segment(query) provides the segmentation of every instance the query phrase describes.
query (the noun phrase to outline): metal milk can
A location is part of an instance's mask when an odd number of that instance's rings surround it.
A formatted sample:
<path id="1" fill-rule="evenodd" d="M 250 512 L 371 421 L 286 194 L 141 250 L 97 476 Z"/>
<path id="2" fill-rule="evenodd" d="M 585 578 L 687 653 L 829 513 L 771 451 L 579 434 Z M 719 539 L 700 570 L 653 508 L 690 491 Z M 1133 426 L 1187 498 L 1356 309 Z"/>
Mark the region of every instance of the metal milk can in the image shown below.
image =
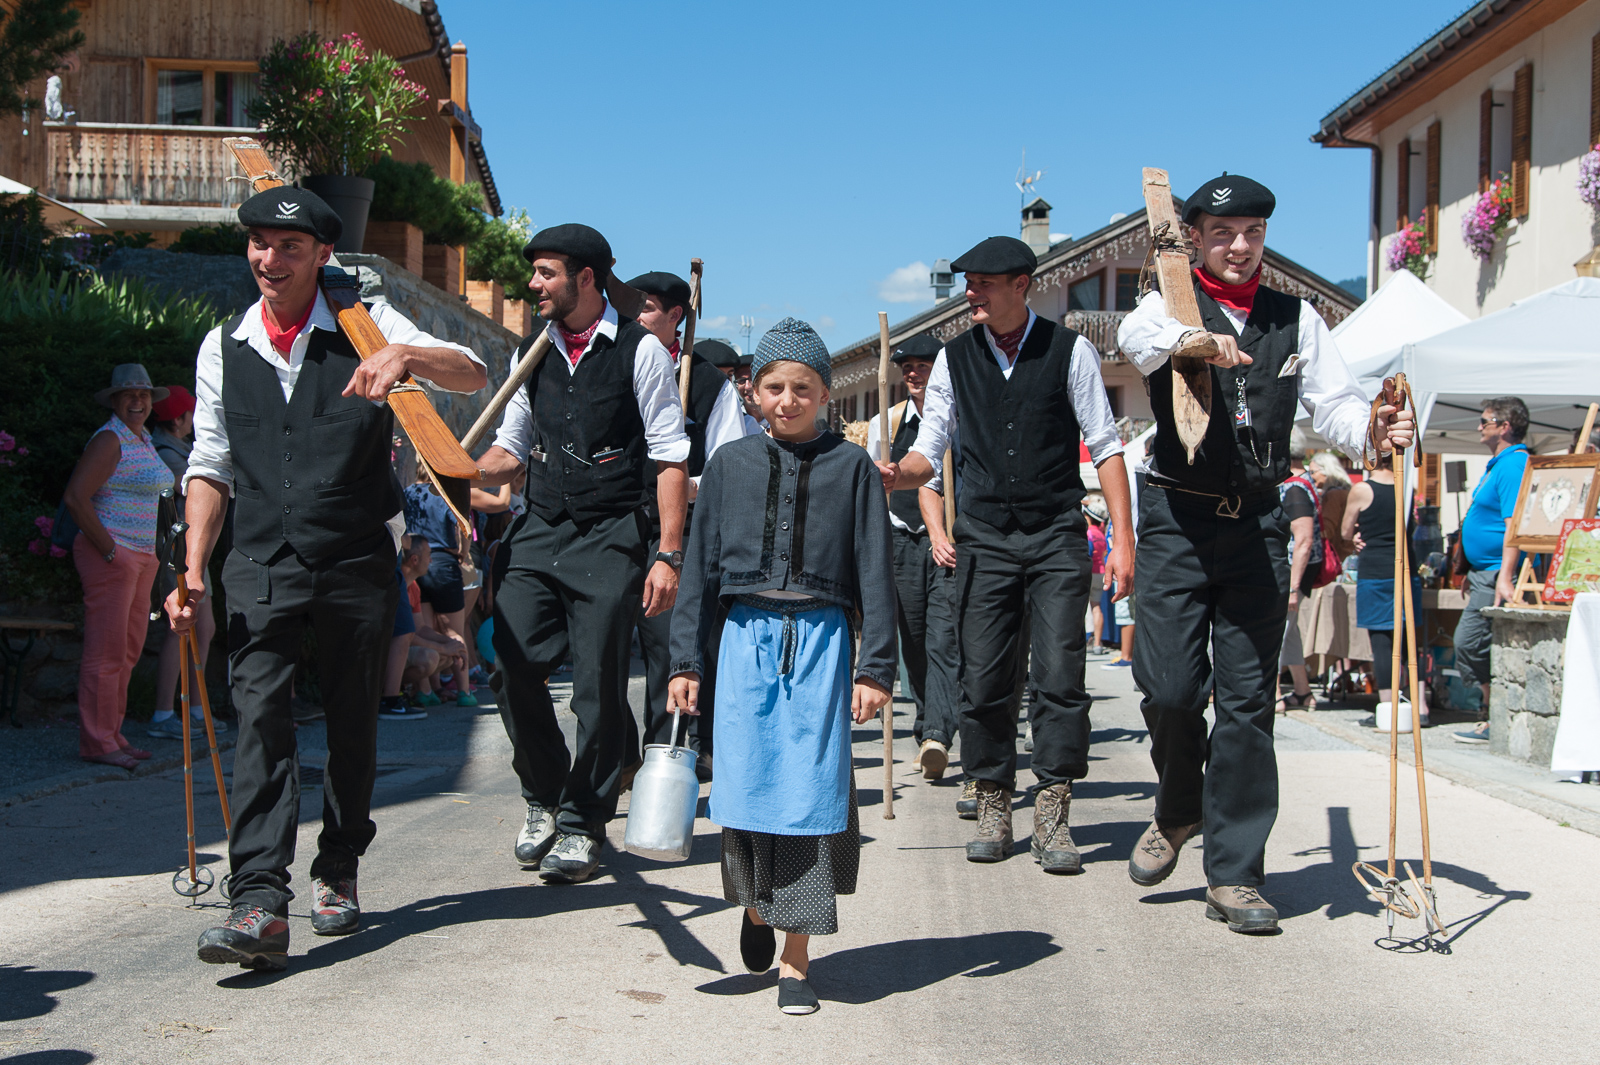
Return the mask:
<path id="1" fill-rule="evenodd" d="M 625 850 L 652 859 L 671 862 L 686 860 L 690 855 L 699 794 L 699 782 L 696 775 L 697 754 L 690 746 L 677 744 L 681 713 L 674 711 L 673 745 L 652 744 L 645 747 L 643 764 L 634 778 L 624 840 Z"/>

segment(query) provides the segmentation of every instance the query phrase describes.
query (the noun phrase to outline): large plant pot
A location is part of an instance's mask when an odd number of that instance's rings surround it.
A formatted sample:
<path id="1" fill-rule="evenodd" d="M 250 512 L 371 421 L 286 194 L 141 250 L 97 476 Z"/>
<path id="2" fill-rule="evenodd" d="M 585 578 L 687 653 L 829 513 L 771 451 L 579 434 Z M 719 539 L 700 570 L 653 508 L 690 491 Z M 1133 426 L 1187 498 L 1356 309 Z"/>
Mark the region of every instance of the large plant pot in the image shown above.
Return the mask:
<path id="1" fill-rule="evenodd" d="M 368 217 L 376 183 L 370 178 L 340 175 L 312 175 L 300 179 L 300 186 L 318 195 L 339 215 L 343 226 L 341 236 L 334 246 L 335 252 L 360 253 L 363 248 Z"/>

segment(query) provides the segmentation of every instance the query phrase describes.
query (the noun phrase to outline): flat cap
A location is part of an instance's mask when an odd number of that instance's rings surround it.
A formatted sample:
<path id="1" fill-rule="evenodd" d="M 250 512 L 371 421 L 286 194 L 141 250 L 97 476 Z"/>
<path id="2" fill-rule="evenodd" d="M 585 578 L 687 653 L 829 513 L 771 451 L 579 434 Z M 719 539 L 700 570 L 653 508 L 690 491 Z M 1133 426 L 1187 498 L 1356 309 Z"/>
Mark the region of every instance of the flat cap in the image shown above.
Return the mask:
<path id="1" fill-rule="evenodd" d="M 764 334 L 757 346 L 752 365 L 752 372 L 758 375 L 767 364 L 778 361 L 794 361 L 809 367 L 819 374 L 825 388 L 831 388 L 831 359 L 826 346 L 812 327 L 806 322 L 787 316 Z"/>
<path id="2" fill-rule="evenodd" d="M 1275 207 L 1275 198 L 1272 192 L 1260 183 L 1240 175 L 1230 175 L 1225 172 L 1220 176 L 1202 184 L 1185 203 L 1183 209 L 1183 221 L 1192 226 L 1200 213 L 1223 217 L 1249 217 L 1270 218 Z"/>
<path id="3" fill-rule="evenodd" d="M 675 306 L 687 308 L 691 297 L 690 286 L 684 279 L 670 272 L 652 271 L 638 276 L 627 282 L 630 287 L 646 295 L 656 296 L 661 303 L 664 309 Z"/>
<path id="4" fill-rule="evenodd" d="M 538 252 L 552 252 L 568 256 L 582 266 L 592 268 L 598 287 L 609 277 L 614 258 L 611 247 L 603 235 L 593 228 L 579 223 L 569 223 L 546 228 L 534 234 L 523 248 L 523 256 L 530 262 L 535 261 Z"/>
<path id="5" fill-rule="evenodd" d="M 705 359 L 713 365 L 720 368 L 732 368 L 739 365 L 741 357 L 730 345 L 715 339 L 707 339 L 696 342 L 692 353 Z"/>
<path id="6" fill-rule="evenodd" d="M 891 361 L 897 364 L 911 358 L 918 358 L 933 361 L 943 346 L 942 342 L 928 334 L 921 334 L 907 339 L 892 354 Z"/>
<path id="7" fill-rule="evenodd" d="M 983 240 L 951 263 L 954 272 L 992 274 L 1027 274 L 1031 276 L 1037 265 L 1037 256 L 1027 244 L 1014 237 L 996 236 Z"/>
<path id="8" fill-rule="evenodd" d="M 240 223 L 247 228 L 289 229 L 306 233 L 322 244 L 334 244 L 342 233 L 342 222 L 338 214 L 322 199 L 313 192 L 289 186 L 281 186 L 255 194 L 241 204 L 237 212 Z"/>

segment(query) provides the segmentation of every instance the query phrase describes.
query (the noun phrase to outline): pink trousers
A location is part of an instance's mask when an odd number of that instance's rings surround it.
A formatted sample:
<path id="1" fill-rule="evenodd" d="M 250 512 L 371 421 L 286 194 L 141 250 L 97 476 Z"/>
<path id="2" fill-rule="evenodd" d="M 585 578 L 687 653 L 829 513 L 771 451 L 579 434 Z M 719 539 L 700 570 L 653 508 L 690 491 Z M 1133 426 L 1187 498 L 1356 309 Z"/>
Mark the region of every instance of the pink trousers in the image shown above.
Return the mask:
<path id="1" fill-rule="evenodd" d="M 135 552 L 119 547 L 110 564 L 97 554 L 85 535 L 74 540 L 73 557 L 83 585 L 85 605 L 84 642 L 78 689 L 81 757 L 107 755 L 131 746 L 121 732 L 127 706 L 128 683 L 142 651 L 148 630 L 149 596 L 158 566 L 155 554 Z"/>

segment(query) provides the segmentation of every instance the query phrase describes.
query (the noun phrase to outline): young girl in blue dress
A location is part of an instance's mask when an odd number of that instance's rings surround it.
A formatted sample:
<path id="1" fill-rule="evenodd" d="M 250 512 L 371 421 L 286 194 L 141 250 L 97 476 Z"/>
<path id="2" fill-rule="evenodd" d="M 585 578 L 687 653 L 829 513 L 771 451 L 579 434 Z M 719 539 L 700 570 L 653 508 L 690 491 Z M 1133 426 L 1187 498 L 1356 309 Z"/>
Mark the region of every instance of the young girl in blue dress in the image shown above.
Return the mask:
<path id="1" fill-rule="evenodd" d="M 779 1006 L 786 1014 L 814 1013 L 819 1003 L 807 980 L 809 937 L 837 932 L 836 895 L 854 893 L 859 860 L 859 834 L 851 758 L 851 721 L 866 723 L 888 704 L 896 673 L 895 606 L 888 513 L 880 475 L 865 450 L 816 425 L 829 400 L 830 362 L 826 347 L 807 323 L 787 318 L 762 337 L 753 360 L 754 389 L 772 436 L 750 436 L 717 449 L 702 476 L 673 623 L 671 705 L 696 714 L 702 649 L 724 604 L 727 608 L 718 661 L 714 734 L 717 764 L 708 817 L 721 827 L 724 897 L 742 907 L 741 955 L 750 972 L 764 973 L 773 965 L 777 930 L 786 933 L 779 965 Z"/>

